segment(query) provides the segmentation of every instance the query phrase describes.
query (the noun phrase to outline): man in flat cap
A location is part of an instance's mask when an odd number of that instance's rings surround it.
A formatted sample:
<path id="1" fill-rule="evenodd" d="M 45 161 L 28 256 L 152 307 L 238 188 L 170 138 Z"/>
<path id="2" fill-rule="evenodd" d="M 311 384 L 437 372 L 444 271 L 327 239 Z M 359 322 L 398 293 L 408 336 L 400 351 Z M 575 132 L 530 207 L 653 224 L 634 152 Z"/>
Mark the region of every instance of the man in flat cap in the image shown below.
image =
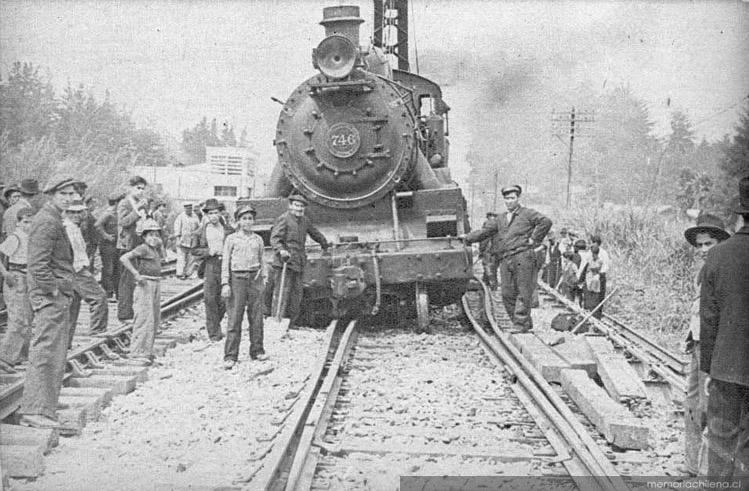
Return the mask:
<path id="1" fill-rule="evenodd" d="M 63 225 L 63 214 L 77 194 L 74 186 L 79 182 L 71 178 L 54 180 L 44 192 L 52 197 L 34 217 L 29 235 L 27 276 L 30 302 L 34 312 L 33 333 L 29 356 L 29 363 L 20 410 L 20 424 L 40 428 L 60 428 L 56 415 L 60 390 L 65 369 L 70 325 L 69 310 L 73 292 L 74 271 L 72 247 Z"/>
<path id="2" fill-rule="evenodd" d="M 327 252 L 328 243 L 325 237 L 312 223 L 305 213 L 308 202 L 304 196 L 297 194 L 293 194 L 288 198 L 289 202 L 288 210 L 279 216 L 272 227 L 270 241 L 275 254 L 272 266 L 273 272 L 273 304 L 270 312 L 276 312 L 278 302 L 282 300 L 281 311 L 290 320 L 289 327 L 294 326 L 300 311 L 303 289 L 302 281 L 306 258 L 305 242 L 308 235 Z M 284 291 L 281 296 L 280 288 L 282 269 L 285 262 L 287 266 L 287 270 L 284 282 Z"/>
<path id="3" fill-rule="evenodd" d="M 535 289 L 536 248 L 542 245 L 542 241 L 553 224 L 551 220 L 535 210 L 521 206 L 518 200 L 523 190 L 518 184 L 501 189 L 507 212 L 499 215 L 497 221 L 485 229 L 475 231 L 462 237 L 468 244 L 497 236 L 497 253 L 499 260 L 502 299 L 507 313 L 512 320 L 516 331 L 521 332 L 528 331 L 533 328 L 531 314 L 533 293 Z"/>
<path id="4" fill-rule="evenodd" d="M 129 185 L 125 197 L 117 205 L 117 224 L 118 234 L 117 239 L 118 259 L 141 243 L 141 239 L 137 229 L 138 222 L 146 219 L 148 203 L 144 196 L 147 181 L 140 176 L 134 176 L 129 179 Z M 126 269 L 120 267 L 120 274 L 118 288 L 118 320 L 123 321 L 132 319 L 134 315 L 133 306 L 133 294 L 135 286 L 133 275 Z"/>
<path id="5" fill-rule="evenodd" d="M 36 207 L 31 203 L 32 198 L 39 193 L 39 187 L 38 182 L 34 179 L 24 179 L 16 186 L 11 186 L 4 191 L 4 194 L 10 205 L 10 206 L 4 213 L 2 222 L 3 226 L 3 236 L 7 237 L 14 231 L 17 221 L 17 217 L 18 211 L 24 208 L 30 208 L 36 212 Z"/>
<path id="6" fill-rule="evenodd" d="M 194 211 L 193 205 L 186 202 L 183 206 L 184 210 L 176 218 L 173 226 L 176 239 L 177 251 L 177 256 L 176 273 L 178 278 L 183 279 L 192 275 L 195 269 L 195 262 L 192 256 L 192 249 L 196 242 L 197 236 L 197 232 L 200 227 L 200 219 Z"/>
<path id="7" fill-rule="evenodd" d="M 482 261 L 483 271 L 483 279 L 492 290 L 496 290 L 498 282 L 497 277 L 498 266 L 497 261 L 495 244 L 497 236 L 496 235 L 492 238 L 487 238 L 479 242 L 479 253 Z M 489 229 L 492 223 L 497 221 L 497 212 L 490 211 L 486 213 L 486 219 L 482 225 L 482 229 Z"/>
<path id="8" fill-rule="evenodd" d="M 108 206 L 103 211 L 94 224 L 99 236 L 99 246 L 102 263 L 101 279 L 100 283 L 110 301 L 114 300 L 118 288 L 120 272 L 119 261 L 119 257 L 117 249 L 117 204 L 126 196 L 121 192 L 114 192 L 108 198 Z"/>
<path id="9" fill-rule="evenodd" d="M 707 475 L 725 478 L 737 478 L 746 479 L 749 475 L 749 205 L 749 176 L 742 179 L 739 184 L 739 204 L 734 210 L 739 216 L 740 227 L 732 237 L 712 247 L 708 252 L 703 270 L 700 298 L 700 369 L 710 376 L 708 401 L 707 442 Z"/>
<path id="10" fill-rule="evenodd" d="M 706 389 L 707 377 L 705 372 L 699 370 L 700 352 L 700 313 L 700 287 L 702 279 L 701 273 L 708 251 L 714 246 L 730 237 L 720 217 L 707 213 L 703 213 L 698 217 L 696 225 L 686 229 L 684 235 L 688 243 L 696 249 L 694 282 L 696 294 L 693 300 L 688 328 L 685 338 L 687 354 L 692 354 L 686 377 L 686 393 L 684 401 L 685 441 L 685 462 L 686 472 L 693 476 L 699 475 L 699 463 L 700 457 L 707 457 L 701 448 L 703 431 L 707 423 L 707 393 Z"/>

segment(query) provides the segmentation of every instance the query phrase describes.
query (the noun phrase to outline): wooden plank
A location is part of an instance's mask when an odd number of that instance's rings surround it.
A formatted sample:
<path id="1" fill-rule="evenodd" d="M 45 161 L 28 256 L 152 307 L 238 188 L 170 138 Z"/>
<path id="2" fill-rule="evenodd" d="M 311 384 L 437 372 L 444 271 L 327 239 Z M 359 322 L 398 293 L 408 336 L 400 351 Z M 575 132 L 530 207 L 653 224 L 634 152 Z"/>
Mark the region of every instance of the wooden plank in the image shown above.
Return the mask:
<path id="1" fill-rule="evenodd" d="M 98 420 L 100 416 L 102 407 L 101 404 L 101 399 L 83 396 L 60 396 L 58 400 L 58 409 L 75 409 L 80 408 L 85 409 L 86 415 L 86 421 L 90 422 Z"/>
<path id="2" fill-rule="evenodd" d="M 43 455 L 38 446 L 30 445 L 0 445 L 0 465 L 7 476 L 17 478 L 35 478 L 40 476 L 44 470 L 44 460 Z"/>
<path id="3" fill-rule="evenodd" d="M 592 378 L 597 372 L 597 364 L 591 353 L 585 341 L 585 339 L 579 336 L 568 336 L 566 341 L 553 347 L 556 354 L 569 364 L 570 368 L 585 370 Z"/>
<path id="4" fill-rule="evenodd" d="M 87 387 L 62 387 L 60 394 L 60 396 L 80 396 L 101 398 L 101 407 L 106 407 L 111 401 L 113 395 L 111 390 L 107 388 Z"/>
<path id="5" fill-rule="evenodd" d="M 605 338 L 597 336 L 586 336 L 586 342 L 597 365 L 597 372 L 604 386 L 613 399 L 620 401 L 631 399 L 647 399 L 647 394 L 644 384 L 635 371 L 626 360 L 623 355 L 615 351 L 612 344 Z"/>
<path id="6" fill-rule="evenodd" d="M 68 384 L 73 387 L 83 387 L 106 388 L 111 389 L 113 395 L 127 394 L 133 391 L 136 386 L 136 377 L 128 376 L 105 376 L 93 375 L 89 377 L 71 377 Z"/>
<path id="7" fill-rule="evenodd" d="M 542 375 L 545 380 L 552 382 L 560 382 L 559 374 L 562 369 L 569 368 L 569 365 L 540 339 L 532 333 L 524 333 L 522 334 L 515 334 L 510 336 L 511 341 L 518 349 Z"/>
<path id="8" fill-rule="evenodd" d="M 99 369 L 95 369 L 92 371 L 92 375 L 100 375 L 131 376 L 136 377 L 136 381 L 138 384 L 146 382 L 148 379 L 148 371 L 147 367 L 129 366 L 108 366 L 105 368 Z"/>
<path id="9" fill-rule="evenodd" d="M 48 453 L 53 447 L 57 446 L 59 438 L 57 432 L 51 429 L 39 429 L 18 425 L 0 424 L 0 445 L 21 445 L 36 446 L 40 448 L 43 454 Z"/>
<path id="10" fill-rule="evenodd" d="M 565 391 L 605 438 L 609 442 L 626 449 L 642 449 L 647 448 L 648 444 L 649 429 L 646 425 L 635 418 L 623 407 L 610 398 L 607 393 L 592 380 L 584 370 L 574 369 L 566 369 L 561 371 L 562 385 Z"/>

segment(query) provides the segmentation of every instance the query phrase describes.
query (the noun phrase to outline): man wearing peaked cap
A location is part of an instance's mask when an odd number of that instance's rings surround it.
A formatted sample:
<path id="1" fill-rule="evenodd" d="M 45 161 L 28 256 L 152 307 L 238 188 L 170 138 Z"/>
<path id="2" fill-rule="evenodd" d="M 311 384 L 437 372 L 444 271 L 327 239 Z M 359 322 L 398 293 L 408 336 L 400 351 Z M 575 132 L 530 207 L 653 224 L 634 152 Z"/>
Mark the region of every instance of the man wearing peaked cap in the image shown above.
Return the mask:
<path id="1" fill-rule="evenodd" d="M 36 207 L 31 203 L 31 198 L 39 193 L 39 188 L 38 181 L 34 179 L 24 179 L 17 186 L 13 186 L 5 190 L 4 194 L 9 200 L 9 208 L 4 212 L 2 221 L 3 227 L 2 232 L 5 237 L 9 236 L 15 229 L 17 222 L 16 218 L 18 211 L 24 208 L 31 208 L 36 212 Z"/>
<path id="2" fill-rule="evenodd" d="M 218 341 L 223 338 L 220 323 L 226 311 L 226 303 L 221 296 L 221 276 L 223 248 L 226 237 L 234 231 L 223 222 L 220 212 L 220 206 L 216 198 L 209 198 L 203 208 L 205 219 L 197 233 L 197 244 L 191 253 L 198 264 L 198 277 L 203 279 L 203 296 L 205 304 L 206 329 L 210 341 Z"/>
<path id="3" fill-rule="evenodd" d="M 496 254 L 499 260 L 502 299 L 507 314 L 512 319 L 515 332 L 528 332 L 533 327 L 531 313 L 533 295 L 535 288 L 536 270 L 536 248 L 542 247 L 542 242 L 552 225 L 551 220 L 535 210 L 521 206 L 518 200 L 522 190 L 518 184 L 501 188 L 507 212 L 499 215 L 497 220 L 485 229 L 477 230 L 461 237 L 468 244 L 496 236 Z"/>
<path id="4" fill-rule="evenodd" d="M 749 176 L 739 182 L 739 204 L 734 210 L 739 216 L 740 227 L 735 235 L 709 249 L 703 270 L 700 297 L 700 369 L 710 375 L 707 411 L 707 475 L 725 478 L 749 476 L 749 355 L 749 258 Z"/>
<path id="5" fill-rule="evenodd" d="M 278 301 L 282 302 L 281 310 L 282 316 L 290 319 L 289 327 L 293 327 L 299 315 L 303 291 L 302 286 L 302 280 L 306 259 L 305 243 L 307 235 L 320 245 L 324 251 L 328 249 L 328 243 L 325 237 L 313 224 L 309 217 L 305 215 L 307 200 L 302 195 L 292 194 L 289 198 L 288 210 L 277 218 L 272 228 L 270 242 L 275 254 L 272 266 L 272 282 L 273 296 L 266 295 L 265 304 L 266 313 L 276 312 Z M 284 284 L 284 293 L 280 292 L 280 282 L 284 263 L 287 268 Z"/>
<path id="6" fill-rule="evenodd" d="M 21 425 L 42 428 L 60 428 L 56 415 L 60 390 L 65 369 L 70 327 L 70 305 L 73 292 L 74 271 L 72 246 L 63 225 L 63 213 L 77 196 L 74 186 L 79 181 L 67 178 L 51 182 L 44 192 L 52 196 L 34 217 L 29 235 L 27 276 L 30 302 L 34 313 L 34 325 L 23 397 L 19 411 Z"/>
<path id="7" fill-rule="evenodd" d="M 253 231 L 255 211 L 251 206 L 245 205 L 236 210 L 237 231 L 226 237 L 222 253 L 221 266 L 221 297 L 228 301 L 229 319 L 227 325 L 227 334 L 224 350 L 224 369 L 231 369 L 238 360 L 243 318 L 246 312 L 249 323 L 250 347 L 250 359 L 263 361 L 268 358 L 264 350 L 263 337 L 263 315 L 262 311 L 265 267 L 264 260 L 264 240 Z"/>

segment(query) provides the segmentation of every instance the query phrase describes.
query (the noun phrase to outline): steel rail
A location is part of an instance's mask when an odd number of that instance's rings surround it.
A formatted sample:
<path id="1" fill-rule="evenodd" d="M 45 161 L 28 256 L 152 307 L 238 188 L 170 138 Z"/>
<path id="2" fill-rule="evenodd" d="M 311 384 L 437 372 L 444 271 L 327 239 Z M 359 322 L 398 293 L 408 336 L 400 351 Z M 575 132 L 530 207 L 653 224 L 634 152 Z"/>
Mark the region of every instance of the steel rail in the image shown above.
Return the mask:
<path id="1" fill-rule="evenodd" d="M 543 377 L 510 342 L 508 335 L 500 329 L 493 313 L 493 306 L 489 289 L 480 278 L 476 278 L 482 289 L 480 293 L 484 301 L 484 313 L 495 334 L 495 338 L 490 337 L 481 327 L 474 317 L 471 322 L 478 335 L 492 350 L 505 367 L 514 375 L 536 404 L 553 424 L 566 441 L 572 451 L 587 470 L 589 474 L 595 481 L 596 485 L 593 489 L 624 491 L 629 489 L 619 474 L 600 448 L 570 409 Z M 582 476 L 571 476 L 582 489 L 591 489 L 591 483 Z M 462 298 L 463 308 L 470 317 L 469 293 Z"/>
<path id="2" fill-rule="evenodd" d="M 124 326 L 104 336 L 92 339 L 91 343 L 71 351 L 67 357 L 67 364 L 78 363 L 83 366 L 91 362 L 86 355 L 88 352 L 108 359 L 109 343 L 118 339 L 122 341 L 128 341 L 127 337 L 133 326 Z M 0 391 L 0 421 L 19 409 L 24 385 L 24 377 L 16 375 L 1 375 L 0 380 L 9 380 L 18 379 Z M 173 317 L 184 307 L 199 300 L 202 296 L 202 281 L 186 290 L 162 302 L 161 307 L 162 318 Z"/>
<path id="3" fill-rule="evenodd" d="M 589 321 L 593 326 L 616 344 L 622 347 L 633 356 L 648 367 L 648 369 L 659 376 L 676 390 L 684 392 L 686 384 L 685 377 L 664 364 L 660 359 L 651 353 L 645 350 L 635 341 L 631 340 L 609 325 L 592 317 Z M 580 307 L 543 282 L 538 283 L 545 292 L 552 296 L 570 310 L 578 314 L 584 314 L 585 311 Z"/>

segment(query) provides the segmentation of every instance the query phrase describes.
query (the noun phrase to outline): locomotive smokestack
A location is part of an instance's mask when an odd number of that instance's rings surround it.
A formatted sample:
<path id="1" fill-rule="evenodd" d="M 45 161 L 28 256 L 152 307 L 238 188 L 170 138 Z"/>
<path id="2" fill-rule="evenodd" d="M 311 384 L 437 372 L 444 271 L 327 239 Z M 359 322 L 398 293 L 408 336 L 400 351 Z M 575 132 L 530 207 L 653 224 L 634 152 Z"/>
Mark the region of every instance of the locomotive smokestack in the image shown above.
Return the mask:
<path id="1" fill-rule="evenodd" d="M 327 7 L 323 9 L 323 20 L 319 23 L 324 26 L 326 31 L 325 36 L 327 37 L 335 34 L 343 36 L 350 40 L 358 50 L 359 46 L 359 25 L 365 21 L 360 16 L 359 6 L 343 5 L 339 6 Z"/>

